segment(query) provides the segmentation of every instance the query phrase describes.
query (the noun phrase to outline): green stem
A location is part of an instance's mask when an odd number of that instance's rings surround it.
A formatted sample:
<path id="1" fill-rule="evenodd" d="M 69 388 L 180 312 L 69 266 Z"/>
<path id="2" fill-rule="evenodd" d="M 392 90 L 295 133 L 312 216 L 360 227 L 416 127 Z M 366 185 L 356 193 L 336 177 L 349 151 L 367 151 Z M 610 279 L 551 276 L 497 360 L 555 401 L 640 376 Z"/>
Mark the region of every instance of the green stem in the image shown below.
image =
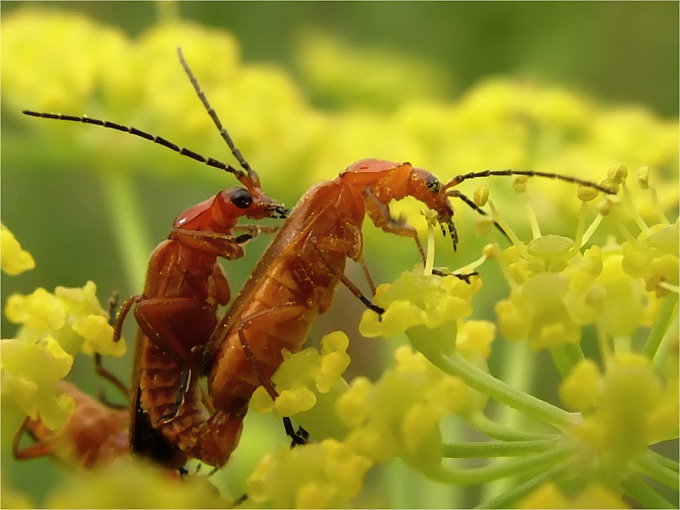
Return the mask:
<path id="1" fill-rule="evenodd" d="M 406 332 L 414 347 L 422 353 L 427 359 L 446 373 L 460 377 L 468 386 L 505 404 L 517 410 L 556 427 L 561 430 L 569 428 L 580 420 L 580 414 L 567 412 L 560 408 L 524 392 L 518 391 L 502 381 L 476 367 L 455 351 L 447 357 L 440 352 L 427 348 L 427 343 L 418 338 L 409 331 Z"/>
<path id="2" fill-rule="evenodd" d="M 531 349 L 529 341 L 505 345 L 509 348 L 504 349 L 504 362 L 501 369 L 503 371 L 498 375 L 497 379 L 504 381 L 507 385 L 526 394 L 531 385 L 535 370 L 535 357 Z M 506 406 L 499 409 L 497 415 L 497 420 L 511 427 L 520 428 L 522 421 L 522 415 L 518 413 L 515 408 Z"/>
<path id="3" fill-rule="evenodd" d="M 680 465 L 677 460 L 670 459 L 656 452 L 651 450 L 647 450 L 645 455 L 649 457 L 659 464 L 677 474 L 680 472 Z"/>
<path id="4" fill-rule="evenodd" d="M 636 460 L 635 464 L 638 470 L 653 479 L 677 491 L 680 489 L 680 486 L 678 478 L 678 472 L 670 468 L 659 462 L 657 458 L 651 455 L 647 455 L 652 452 L 647 452 L 642 456 Z"/>
<path id="5" fill-rule="evenodd" d="M 625 494 L 641 505 L 641 507 L 648 508 L 676 508 L 678 507 L 667 500 L 651 487 L 644 482 L 641 478 L 634 476 L 622 482 L 622 484 Z"/>
<path id="6" fill-rule="evenodd" d="M 655 365 L 657 364 L 657 354 L 660 352 L 659 347 L 673 319 L 674 311 L 677 304 L 678 298 L 677 294 L 671 293 L 663 300 L 658 312 L 656 319 L 650 331 L 642 350 L 643 354 L 651 359 L 654 359 Z"/>
<path id="7" fill-rule="evenodd" d="M 559 476 L 564 469 L 567 463 L 565 462 L 548 470 L 541 471 L 540 474 L 524 482 L 519 484 L 512 489 L 508 490 L 493 498 L 484 501 L 476 507 L 485 509 L 500 508 L 511 508 L 517 500 L 525 496 L 542 484 Z"/>
<path id="8" fill-rule="evenodd" d="M 528 455 L 543 452 L 555 447 L 558 443 L 558 437 L 551 439 L 547 439 L 528 441 L 495 441 L 468 443 L 450 443 L 443 446 L 443 457 L 452 458 L 506 457 Z"/>
<path id="9" fill-rule="evenodd" d="M 430 478 L 444 483 L 474 485 L 482 484 L 503 478 L 516 476 L 560 463 L 568 457 L 573 454 L 573 450 L 565 446 L 560 446 L 529 457 L 513 459 L 501 462 L 495 462 L 486 466 L 474 468 L 460 468 L 439 464 L 436 469 L 427 470 L 423 473 Z"/>
<path id="10" fill-rule="evenodd" d="M 564 378 L 569 374 L 574 366 L 584 358 L 584 355 L 582 350 L 580 344 L 569 344 L 567 345 L 561 346 L 550 349 L 550 353 L 554 363 L 561 377 Z"/>
<path id="11" fill-rule="evenodd" d="M 136 196 L 128 173 L 112 169 L 101 173 L 103 183 L 104 195 L 107 200 L 117 244 L 120 248 L 124 266 L 127 275 L 128 285 L 134 289 L 141 289 L 145 279 L 147 262 L 150 251 L 149 237 L 142 227 L 139 219 L 143 216 L 139 213 L 138 200 Z"/>
<path id="12" fill-rule="evenodd" d="M 488 418 L 483 412 L 479 411 L 474 413 L 467 417 L 468 421 L 473 428 L 491 438 L 506 441 L 540 440 L 554 437 L 554 434 L 549 434 L 518 429 L 511 428 Z"/>

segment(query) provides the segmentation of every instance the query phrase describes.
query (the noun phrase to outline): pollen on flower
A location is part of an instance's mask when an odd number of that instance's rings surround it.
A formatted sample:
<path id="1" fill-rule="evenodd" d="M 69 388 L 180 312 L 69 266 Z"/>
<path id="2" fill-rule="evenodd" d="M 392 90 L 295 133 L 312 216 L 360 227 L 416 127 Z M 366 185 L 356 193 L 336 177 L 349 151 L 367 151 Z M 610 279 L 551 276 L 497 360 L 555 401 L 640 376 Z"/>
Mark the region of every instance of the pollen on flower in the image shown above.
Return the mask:
<path id="1" fill-rule="evenodd" d="M 10 275 L 17 275 L 23 272 L 35 268 L 35 262 L 31 254 L 23 249 L 10 230 L 5 227 L 4 225 L 0 224 L 0 263 L 2 271 Z"/>

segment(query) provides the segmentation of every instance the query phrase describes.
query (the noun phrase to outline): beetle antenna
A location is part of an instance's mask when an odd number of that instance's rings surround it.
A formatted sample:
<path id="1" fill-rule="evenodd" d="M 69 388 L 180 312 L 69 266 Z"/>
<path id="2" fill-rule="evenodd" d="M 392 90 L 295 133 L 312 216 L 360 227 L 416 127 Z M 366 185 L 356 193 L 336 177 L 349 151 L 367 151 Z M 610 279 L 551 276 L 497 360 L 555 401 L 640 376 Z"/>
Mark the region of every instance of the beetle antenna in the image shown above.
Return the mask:
<path id="1" fill-rule="evenodd" d="M 469 207 L 479 214 L 483 216 L 488 216 L 488 213 L 482 209 L 471 199 L 459 191 L 457 190 L 450 190 L 446 192 L 447 196 L 460 199 L 462 201 Z M 499 223 L 494 220 L 493 223 L 496 229 L 505 237 L 512 242 L 510 238 L 503 228 L 501 227 Z"/>
<path id="2" fill-rule="evenodd" d="M 466 180 L 483 177 L 494 176 L 504 176 L 521 175 L 529 177 L 542 177 L 554 179 L 577 184 L 598 190 L 607 194 L 616 194 L 616 190 L 611 189 L 593 182 L 570 176 L 567 176 L 555 173 L 530 170 L 483 170 L 485 171 L 471 172 L 456 176 L 444 186 L 444 190 L 451 188 Z"/>
<path id="3" fill-rule="evenodd" d="M 184 156 L 186 156 L 209 166 L 221 169 L 233 174 L 240 180 L 247 179 L 243 171 L 210 157 L 207 158 L 200 154 L 191 150 L 177 145 L 160 136 L 155 136 L 139 129 L 111 122 L 85 116 L 78 116 L 53 113 L 37 112 L 23 109 L 22 113 L 26 115 L 41 118 L 79 122 L 87 124 L 91 124 L 128 133 L 153 142 L 168 148 Z"/>
<path id="4" fill-rule="evenodd" d="M 247 173 L 254 186 L 260 187 L 259 178 L 254 170 L 250 166 L 240 151 L 235 145 L 227 130 L 223 126 L 217 114 L 208 101 L 197 80 L 191 69 L 185 59 L 181 48 L 178 46 L 177 51 L 180 62 L 190 80 L 195 91 L 213 122 L 218 129 L 220 134 L 227 144 L 234 156 L 241 166 Z"/>

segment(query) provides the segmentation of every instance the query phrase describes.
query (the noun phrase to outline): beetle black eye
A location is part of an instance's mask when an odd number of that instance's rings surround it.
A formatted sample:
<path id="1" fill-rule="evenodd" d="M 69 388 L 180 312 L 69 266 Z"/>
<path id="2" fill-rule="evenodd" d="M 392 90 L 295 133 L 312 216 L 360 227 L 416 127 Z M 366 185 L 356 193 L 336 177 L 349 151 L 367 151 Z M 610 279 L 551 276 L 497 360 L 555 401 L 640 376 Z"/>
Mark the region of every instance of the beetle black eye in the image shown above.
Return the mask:
<path id="1" fill-rule="evenodd" d="M 431 175 L 427 177 L 426 182 L 426 188 L 431 191 L 435 193 L 439 192 L 441 189 L 441 183 L 435 176 Z"/>
<path id="2" fill-rule="evenodd" d="M 253 197 L 246 189 L 240 188 L 235 190 L 231 193 L 230 198 L 232 202 L 235 206 L 239 208 L 244 209 L 250 206 L 253 201 Z"/>

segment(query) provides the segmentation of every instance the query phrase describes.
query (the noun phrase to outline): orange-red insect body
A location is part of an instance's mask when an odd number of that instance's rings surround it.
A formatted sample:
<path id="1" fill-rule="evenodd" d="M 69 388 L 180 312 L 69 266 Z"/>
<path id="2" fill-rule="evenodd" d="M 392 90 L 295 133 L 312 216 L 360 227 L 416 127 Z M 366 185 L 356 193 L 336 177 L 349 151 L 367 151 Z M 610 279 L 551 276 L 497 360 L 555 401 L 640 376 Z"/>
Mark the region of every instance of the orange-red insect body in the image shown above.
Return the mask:
<path id="1" fill-rule="evenodd" d="M 172 444 L 189 453 L 201 440 L 193 431 L 193 422 L 183 419 L 188 412 L 193 418 L 205 413 L 201 404 L 196 383 L 200 370 L 203 348 L 217 323 L 217 307 L 228 303 L 230 296 L 229 286 L 217 258 L 234 259 L 243 256 L 242 243 L 254 237 L 260 229 L 254 226 L 240 226 L 236 224 L 241 215 L 253 219 L 286 217 L 286 209 L 264 195 L 252 185 L 250 190 L 239 188 L 222 191 L 212 198 L 194 206 L 178 217 L 168 238 L 155 249 L 150 259 L 143 295 L 131 298 L 123 307 L 116 322 L 118 331 L 130 306 L 136 302 L 135 316 L 139 325 L 136 347 L 132 402 L 133 424 L 131 431 L 131 446 L 134 452 L 151 457 L 160 462 L 181 465 L 184 457 L 171 449 L 158 447 L 148 428 L 156 429 Z M 178 397 L 186 401 L 187 405 L 181 406 Z M 232 235 L 237 231 L 244 231 L 243 235 Z"/>
<path id="2" fill-rule="evenodd" d="M 275 395 L 270 379 L 282 361 L 282 348 L 294 353 L 303 346 L 311 324 L 317 315 L 326 311 L 331 305 L 339 280 L 369 307 L 380 311 L 344 276 L 345 262 L 349 258 L 362 263 L 362 224 L 367 213 L 376 226 L 387 232 L 413 238 L 424 260 L 425 256 L 415 228 L 390 216 L 388 202 L 409 196 L 418 200 L 435 213 L 444 234 L 448 231 L 455 250 L 457 239 L 450 197 L 460 198 L 470 205 L 475 205 L 459 191 L 450 189 L 465 179 L 493 175 L 512 175 L 513 171 L 487 171 L 459 175 L 444 185 L 433 175 L 408 163 L 400 164 L 382 160 L 368 159 L 353 164 L 332 181 L 321 183 L 313 187 L 302 197 L 262 257 L 245 285 L 212 335 L 206 350 L 207 358 L 208 391 L 216 412 L 210 419 L 233 422 L 234 436 L 222 438 L 222 448 L 199 458 L 210 464 L 218 466 L 226 463 L 232 448 L 236 448 L 241 423 L 251 396 L 257 386 L 262 385 Z M 541 172 L 519 171 L 519 174 L 555 178 L 590 186 L 609 193 L 614 193 L 605 187 L 574 178 Z M 204 430 L 205 435 L 217 435 L 207 425 Z M 469 275 L 457 275 L 465 280 Z"/>
<path id="3" fill-rule="evenodd" d="M 24 111 L 29 116 L 86 123 L 128 133 L 156 143 L 192 159 L 232 173 L 244 187 L 221 191 L 213 197 L 190 208 L 177 218 L 168 238 L 155 249 L 150 259 L 144 293 L 127 299 L 115 321 L 114 340 L 119 339 L 123 322 L 132 305 L 139 326 L 130 399 L 131 407 L 130 445 L 133 452 L 148 456 L 168 465 L 181 465 L 194 448 L 200 448 L 202 439 L 194 427 L 195 418 L 209 413 L 199 402 L 197 383 L 203 350 L 217 322 L 217 307 L 229 302 L 230 292 L 226 277 L 217 258 L 232 259 L 243 257 L 243 244 L 264 231 L 274 231 L 270 228 L 236 224 L 240 218 L 285 218 L 288 211 L 280 204 L 266 197 L 261 191 L 259 178 L 236 147 L 203 93 L 182 54 L 178 48 L 179 59 L 204 107 L 240 165 L 242 170 L 177 145 L 165 139 L 132 127 L 82 116 Z M 98 372 L 115 382 L 115 378 L 100 366 Z M 234 433 L 228 423 L 223 433 L 229 436 Z M 217 432 L 222 425 L 210 419 Z"/>
<path id="4" fill-rule="evenodd" d="M 39 420 L 28 419 L 14 438 L 14 456 L 18 459 L 25 460 L 47 455 L 52 455 L 65 463 L 87 469 L 106 464 L 115 459 L 129 454 L 128 437 L 129 413 L 125 410 L 108 408 L 71 384 L 61 380 L 57 385 L 58 389 L 74 398 L 76 405 L 75 411 L 70 415 L 62 428 L 57 431 L 50 430 Z M 21 449 L 18 444 L 25 429 L 35 438 L 37 442 Z"/>
<path id="5" fill-rule="evenodd" d="M 412 196 L 437 213 L 440 223 L 455 232 L 452 221 L 453 210 L 441 183 L 430 173 L 410 165 L 377 160 L 363 160 L 351 166 L 335 180 L 318 184 L 305 194 L 281 228 L 223 319 L 211 336 L 209 357 L 208 390 L 215 411 L 206 421 L 202 412 L 191 417 L 186 410 L 198 406 L 187 397 L 180 411 L 183 419 L 193 423 L 203 447 L 183 450 L 206 463 L 217 466 L 224 464 L 237 444 L 249 400 L 255 388 L 269 379 L 282 360 L 281 348 L 294 352 L 301 348 L 314 318 L 328 309 L 332 302 L 338 281 L 343 281 L 359 296 L 364 297 L 343 275 L 347 258 L 362 261 L 362 224 L 366 214 L 385 231 L 413 238 L 419 244 L 415 228 L 391 218 L 387 204 L 392 200 Z M 174 427 L 180 420 L 179 416 L 171 422 Z"/>

